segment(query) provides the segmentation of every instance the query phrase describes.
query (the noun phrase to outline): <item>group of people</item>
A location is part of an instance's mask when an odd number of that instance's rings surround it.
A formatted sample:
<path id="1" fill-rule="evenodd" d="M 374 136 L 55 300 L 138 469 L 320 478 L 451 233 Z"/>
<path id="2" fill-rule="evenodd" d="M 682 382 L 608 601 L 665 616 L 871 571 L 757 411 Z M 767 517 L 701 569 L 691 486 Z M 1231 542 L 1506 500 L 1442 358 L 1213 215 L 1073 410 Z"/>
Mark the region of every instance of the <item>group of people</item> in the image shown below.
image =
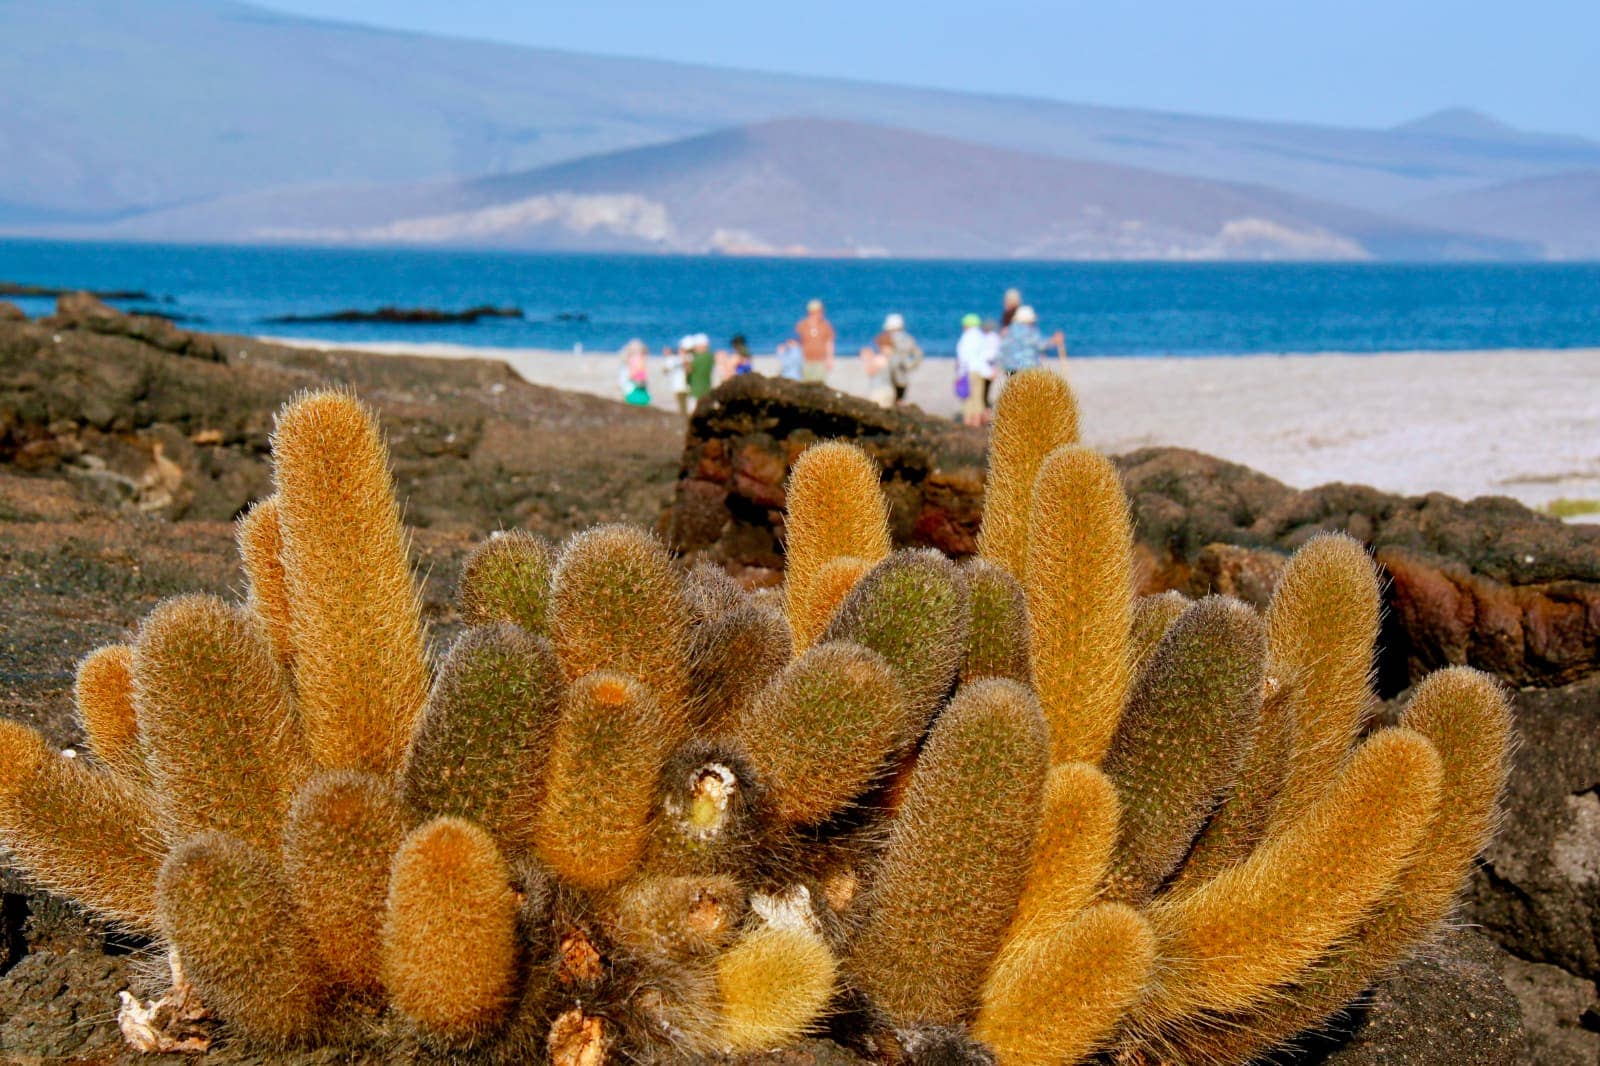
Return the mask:
<path id="1" fill-rule="evenodd" d="M 956 349 L 954 394 L 961 400 L 962 420 L 969 425 L 984 425 L 991 416 L 995 382 L 1004 375 L 1039 365 L 1052 349 L 1064 363 L 1067 355 L 1064 335 L 1060 330 L 1047 337 L 1039 328 L 1037 314 L 1016 288 L 1006 292 L 999 320 L 968 314 L 961 319 L 962 330 Z M 701 332 L 683 337 L 676 348 L 665 348 L 663 368 L 680 413 L 687 416 L 698 401 L 724 380 L 753 370 L 753 360 L 744 334 L 734 335 L 727 350 L 712 351 L 709 337 Z M 869 399 L 886 407 L 904 404 L 913 376 L 924 363 L 924 353 L 900 313 L 889 313 L 873 343 L 860 350 Z M 779 377 L 805 382 L 826 383 L 836 361 L 836 335 L 820 300 L 811 300 L 792 337 L 776 348 Z M 618 384 L 628 404 L 650 404 L 648 349 L 642 340 L 632 340 L 624 347 Z"/>

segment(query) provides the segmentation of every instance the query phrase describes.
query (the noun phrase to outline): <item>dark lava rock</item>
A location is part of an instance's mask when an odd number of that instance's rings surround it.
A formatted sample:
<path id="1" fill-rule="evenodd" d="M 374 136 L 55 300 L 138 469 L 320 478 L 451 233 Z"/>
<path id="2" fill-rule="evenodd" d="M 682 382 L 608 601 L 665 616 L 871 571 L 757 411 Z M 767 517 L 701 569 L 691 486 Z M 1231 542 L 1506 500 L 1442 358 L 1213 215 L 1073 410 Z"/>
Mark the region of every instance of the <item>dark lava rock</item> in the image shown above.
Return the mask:
<path id="1" fill-rule="evenodd" d="M 374 310 L 347 309 L 329 313 L 306 315 L 288 315 L 271 318 L 266 321 L 281 324 L 308 323 L 377 323 L 422 325 L 445 324 L 472 324 L 484 318 L 524 318 L 524 313 L 520 308 L 480 305 L 457 311 L 450 311 L 428 308 L 401 308 L 387 305 Z"/>
<path id="2" fill-rule="evenodd" d="M 1473 933 L 1456 933 L 1446 937 L 1437 949 L 1408 963 L 1370 992 L 1364 1004 L 1332 1028 L 1333 1033 L 1346 1032 L 1335 1047 L 1318 1047 L 1289 1062 L 1341 1066 L 1517 1066 L 1530 1061 L 1519 1006 L 1495 971 L 1493 947 Z"/>
<path id="3" fill-rule="evenodd" d="M 1550 964 L 1591 982 L 1600 981 L 1600 676 L 1559 690 L 1524 690 L 1516 696 L 1516 722 L 1521 741 L 1507 788 L 1505 822 L 1488 849 L 1473 884 L 1468 915 L 1514 955 L 1529 962 Z"/>
<path id="4" fill-rule="evenodd" d="M 1286 556 L 1318 532 L 1341 529 L 1367 544 L 1385 574 L 1388 615 L 1379 670 L 1382 691 L 1393 695 L 1440 665 L 1471 664 L 1519 685 L 1561 686 L 1600 667 L 1600 527 L 1567 525 L 1500 497 L 1463 502 L 1439 494 L 1403 498 L 1361 486 L 1334 484 L 1299 492 L 1246 467 L 1184 449 L 1151 447 L 1117 459 L 1133 509 L 1144 590 L 1178 589 L 1194 596 L 1218 591 L 1264 604 Z M 712 559 L 760 584 L 781 578 L 784 483 L 789 464 L 810 442 L 830 438 L 853 439 L 880 461 L 897 542 L 938 548 L 957 557 L 973 552 L 982 508 L 985 436 L 909 409 L 894 412 L 822 387 L 748 375 L 716 389 L 691 422 L 673 508 L 663 524 L 672 544 L 692 557 Z"/>
<path id="5" fill-rule="evenodd" d="M 559 537 L 595 521 L 653 522 L 673 482 L 672 456 L 681 445 L 681 422 L 669 414 L 527 384 L 503 363 L 485 360 L 440 360 L 293 349 L 243 338 L 188 333 L 163 320 L 124 315 L 91 298 L 63 297 L 57 315 L 37 322 L 0 322 L 0 469 L 71 484 L 85 505 L 170 518 L 229 520 L 270 489 L 267 455 L 273 414 L 281 403 L 305 387 L 351 385 L 381 412 L 407 521 L 415 526 L 466 526 L 481 532 L 519 526 Z"/>

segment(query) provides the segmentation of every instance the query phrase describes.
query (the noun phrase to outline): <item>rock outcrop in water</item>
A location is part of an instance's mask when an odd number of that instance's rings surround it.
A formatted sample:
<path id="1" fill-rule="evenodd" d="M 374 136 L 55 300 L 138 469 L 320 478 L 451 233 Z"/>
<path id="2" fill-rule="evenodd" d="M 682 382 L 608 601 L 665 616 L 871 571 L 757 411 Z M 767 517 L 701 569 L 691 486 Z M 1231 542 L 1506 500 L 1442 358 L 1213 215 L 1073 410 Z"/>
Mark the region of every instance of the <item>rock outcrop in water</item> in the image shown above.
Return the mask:
<path id="1" fill-rule="evenodd" d="M 318 314 L 292 314 L 269 318 L 268 322 L 276 324 L 335 323 L 376 323 L 414 325 L 471 324 L 485 318 L 522 319 L 525 313 L 520 308 L 479 305 L 458 311 L 452 311 L 430 308 L 402 308 L 394 306 L 384 306 L 374 310 L 350 309 Z"/>

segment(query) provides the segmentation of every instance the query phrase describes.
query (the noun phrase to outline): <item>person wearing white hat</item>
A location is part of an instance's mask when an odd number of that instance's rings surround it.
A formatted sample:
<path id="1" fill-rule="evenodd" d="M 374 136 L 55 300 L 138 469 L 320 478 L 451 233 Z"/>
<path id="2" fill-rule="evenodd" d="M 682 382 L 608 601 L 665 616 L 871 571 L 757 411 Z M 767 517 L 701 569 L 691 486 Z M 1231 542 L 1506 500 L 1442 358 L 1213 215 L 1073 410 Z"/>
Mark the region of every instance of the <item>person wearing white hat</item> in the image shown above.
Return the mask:
<path id="1" fill-rule="evenodd" d="M 893 403 L 897 406 L 903 405 L 912 373 L 919 368 L 924 358 L 923 351 L 908 331 L 903 316 L 898 313 L 891 313 L 886 317 L 879 343 L 879 350 L 886 350 L 889 358 L 889 374 L 893 392 Z"/>
<path id="2" fill-rule="evenodd" d="M 835 358 L 835 330 L 825 315 L 822 300 L 814 299 L 808 302 L 806 316 L 796 324 L 795 333 L 801 346 L 803 359 L 803 380 L 816 383 L 824 383 L 833 366 Z"/>
<path id="3" fill-rule="evenodd" d="M 1065 336 L 1060 330 L 1047 338 L 1042 335 L 1037 324 L 1037 314 L 1032 306 L 1024 304 L 1018 307 L 1010 325 L 1003 334 L 1000 353 L 1000 365 L 1007 375 L 1041 365 L 1042 354 L 1054 347 L 1064 366 L 1066 358 Z"/>
<path id="4" fill-rule="evenodd" d="M 663 349 L 663 353 L 666 357 L 663 370 L 667 375 L 680 415 L 687 418 L 689 413 L 690 390 L 688 376 L 688 370 L 695 347 L 695 336 L 686 334 L 679 342 L 676 350 L 669 347 Z"/>

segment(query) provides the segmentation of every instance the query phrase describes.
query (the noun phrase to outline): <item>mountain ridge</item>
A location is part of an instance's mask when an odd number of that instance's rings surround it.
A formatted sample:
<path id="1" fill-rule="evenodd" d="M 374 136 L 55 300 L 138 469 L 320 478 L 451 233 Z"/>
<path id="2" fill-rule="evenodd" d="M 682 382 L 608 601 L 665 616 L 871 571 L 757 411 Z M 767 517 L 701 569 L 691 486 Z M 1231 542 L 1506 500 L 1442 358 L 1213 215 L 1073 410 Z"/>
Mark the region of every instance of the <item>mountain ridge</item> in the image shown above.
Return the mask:
<path id="1" fill-rule="evenodd" d="M 1306 196 L 1382 211 L 1432 196 L 1553 171 L 1600 166 L 1600 143 L 1534 134 L 1484 139 L 1249 120 L 708 67 L 423 35 L 298 17 L 225 0 L 52 0 L 51 4 L 0 3 L 0 96 L 17 103 L 0 114 L 0 150 L 30 163 L 0 172 L 0 200 L 38 213 L 105 213 L 163 208 L 310 182 L 391 184 L 505 173 L 777 118 L 808 114 L 887 125 L 1020 150 L 1220 181 L 1252 181 Z"/>

